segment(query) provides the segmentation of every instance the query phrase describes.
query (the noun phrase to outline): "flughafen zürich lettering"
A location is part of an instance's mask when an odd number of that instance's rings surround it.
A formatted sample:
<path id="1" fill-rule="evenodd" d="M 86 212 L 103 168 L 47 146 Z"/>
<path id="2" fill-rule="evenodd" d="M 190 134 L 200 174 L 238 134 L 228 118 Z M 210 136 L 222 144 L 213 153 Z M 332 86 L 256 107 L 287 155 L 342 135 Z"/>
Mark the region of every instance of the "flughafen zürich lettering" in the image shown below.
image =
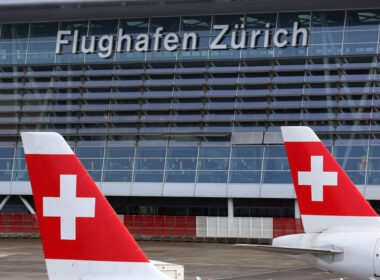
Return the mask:
<path id="1" fill-rule="evenodd" d="M 72 45 L 71 51 L 73 54 L 80 53 L 88 54 L 97 52 L 99 57 L 106 58 L 110 57 L 114 48 L 116 52 L 129 52 L 134 51 L 141 52 L 165 50 L 168 51 L 176 51 L 177 49 L 188 50 L 198 50 L 199 36 L 196 32 L 186 32 L 181 35 L 177 33 L 172 32 L 164 34 L 165 31 L 163 27 L 157 27 L 151 37 L 146 33 L 139 34 L 135 37 L 126 33 L 121 27 L 118 31 L 116 36 L 112 35 L 104 35 L 98 38 L 95 36 L 82 36 L 77 29 L 73 30 L 61 30 L 57 32 L 56 51 L 58 55 L 64 45 Z M 300 28 L 298 22 L 294 22 L 292 31 L 282 28 L 276 30 L 272 35 L 271 30 L 271 25 L 267 22 L 265 30 L 258 30 L 246 31 L 244 24 L 240 25 L 236 24 L 233 29 L 227 24 L 217 25 L 213 25 L 212 29 L 217 32 L 210 42 L 209 49 L 214 50 L 222 50 L 230 48 L 238 50 L 248 48 L 256 49 L 259 37 L 263 36 L 264 44 L 264 48 L 269 48 L 272 41 L 275 47 L 282 48 L 288 46 L 296 47 L 299 46 L 307 47 L 309 34 L 307 28 Z M 223 41 L 229 32 L 231 32 L 231 37 L 230 46 Z"/>

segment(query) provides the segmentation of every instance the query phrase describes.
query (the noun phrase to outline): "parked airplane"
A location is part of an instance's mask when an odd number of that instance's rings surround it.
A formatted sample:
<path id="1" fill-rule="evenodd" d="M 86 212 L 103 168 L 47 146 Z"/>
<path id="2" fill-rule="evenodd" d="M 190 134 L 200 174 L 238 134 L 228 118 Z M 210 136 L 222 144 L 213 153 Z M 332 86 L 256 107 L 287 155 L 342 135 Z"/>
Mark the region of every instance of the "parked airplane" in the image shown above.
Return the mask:
<path id="1" fill-rule="evenodd" d="M 287 154 L 305 233 L 274 238 L 272 246 L 248 245 L 241 245 L 251 247 L 293 255 L 325 271 L 335 272 L 356 279 L 380 279 L 380 218 L 329 152 L 314 132 L 309 127 L 281 127 Z"/>
<path id="2" fill-rule="evenodd" d="M 49 280 L 71 280 L 76 279 L 95 280 L 166 280 L 170 279 L 155 268 L 142 251 L 84 168 L 62 136 L 56 133 L 25 132 L 21 134 L 25 152 L 40 230 Z"/>

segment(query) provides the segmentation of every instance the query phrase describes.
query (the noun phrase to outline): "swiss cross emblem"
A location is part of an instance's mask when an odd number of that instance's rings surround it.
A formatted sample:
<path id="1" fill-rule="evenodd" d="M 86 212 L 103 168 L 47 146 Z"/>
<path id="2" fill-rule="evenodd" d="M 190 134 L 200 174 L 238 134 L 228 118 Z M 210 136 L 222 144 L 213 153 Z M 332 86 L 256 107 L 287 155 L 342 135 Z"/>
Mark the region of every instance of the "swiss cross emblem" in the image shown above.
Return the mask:
<path id="1" fill-rule="evenodd" d="M 298 172 L 298 185 L 303 186 L 311 186 L 311 200 L 314 201 L 323 202 L 324 198 L 324 186 L 337 186 L 338 176 L 338 172 L 323 172 L 323 162 L 324 156 L 311 156 L 311 168 L 310 172 L 306 172 L 302 171 Z"/>
<path id="2" fill-rule="evenodd" d="M 95 218 L 95 198 L 76 197 L 77 183 L 77 175 L 60 175 L 60 197 L 43 197 L 43 217 L 60 217 L 60 236 L 61 240 L 76 240 L 76 222 L 77 218 Z"/>

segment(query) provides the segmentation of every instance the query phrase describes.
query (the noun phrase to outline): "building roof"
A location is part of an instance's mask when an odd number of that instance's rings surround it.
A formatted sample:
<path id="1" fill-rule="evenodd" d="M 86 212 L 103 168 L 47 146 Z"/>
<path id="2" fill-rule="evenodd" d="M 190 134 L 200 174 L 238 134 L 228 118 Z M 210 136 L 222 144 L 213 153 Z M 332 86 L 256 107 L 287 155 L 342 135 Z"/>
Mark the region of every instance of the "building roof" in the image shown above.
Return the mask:
<path id="1" fill-rule="evenodd" d="M 189 0 L 0 0 L 0 22 L 20 22 L 43 21 L 71 20 L 101 18 L 115 18 L 138 17 L 191 15 L 210 14 L 254 13 L 288 11 L 315 10 L 363 9 L 372 8 L 380 8 L 380 1 L 376 0 L 337 0 L 333 1 L 329 0 L 308 1 L 302 0 Z"/>

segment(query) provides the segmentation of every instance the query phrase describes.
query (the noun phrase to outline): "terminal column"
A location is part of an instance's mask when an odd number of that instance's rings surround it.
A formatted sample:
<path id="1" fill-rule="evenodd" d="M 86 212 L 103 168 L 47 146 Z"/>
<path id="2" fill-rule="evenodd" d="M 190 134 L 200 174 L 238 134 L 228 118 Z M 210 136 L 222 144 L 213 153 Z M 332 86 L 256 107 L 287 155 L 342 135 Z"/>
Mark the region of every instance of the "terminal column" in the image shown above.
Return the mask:
<path id="1" fill-rule="evenodd" d="M 294 203 L 294 217 L 297 218 L 301 218 L 300 213 L 299 207 L 297 199 L 296 199 Z"/>
<path id="2" fill-rule="evenodd" d="M 230 219 L 234 218 L 234 203 L 233 198 L 228 198 L 228 218 Z"/>

